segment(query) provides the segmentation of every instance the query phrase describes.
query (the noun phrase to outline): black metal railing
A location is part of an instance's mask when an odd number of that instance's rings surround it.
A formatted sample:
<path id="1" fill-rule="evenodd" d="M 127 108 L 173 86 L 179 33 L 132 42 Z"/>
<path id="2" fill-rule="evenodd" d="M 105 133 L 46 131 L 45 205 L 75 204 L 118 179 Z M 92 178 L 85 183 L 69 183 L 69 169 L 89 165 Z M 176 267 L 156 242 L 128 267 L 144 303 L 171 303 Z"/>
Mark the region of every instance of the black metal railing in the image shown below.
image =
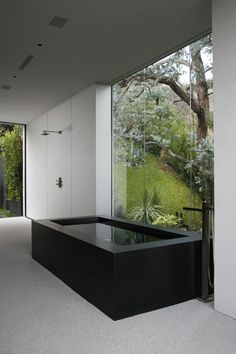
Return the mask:
<path id="1" fill-rule="evenodd" d="M 184 207 L 183 206 L 183 210 L 189 211 L 200 212 L 202 213 L 202 274 L 201 285 L 202 283 L 201 292 L 201 300 L 205 301 L 209 300 L 211 296 L 209 292 L 209 286 L 213 288 L 211 278 L 210 265 L 211 261 L 210 257 L 211 251 L 211 246 L 212 226 L 212 222 L 210 222 L 210 213 L 213 213 L 213 207 L 209 205 L 206 200 L 202 200 L 202 208 Z"/>

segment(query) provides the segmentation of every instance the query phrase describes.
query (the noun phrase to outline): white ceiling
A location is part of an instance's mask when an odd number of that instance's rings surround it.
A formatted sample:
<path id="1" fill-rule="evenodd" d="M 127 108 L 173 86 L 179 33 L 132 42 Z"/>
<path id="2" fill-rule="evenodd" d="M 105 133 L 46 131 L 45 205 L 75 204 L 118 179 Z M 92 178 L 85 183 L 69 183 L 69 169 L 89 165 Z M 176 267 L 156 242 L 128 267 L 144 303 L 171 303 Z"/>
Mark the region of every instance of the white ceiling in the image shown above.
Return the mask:
<path id="1" fill-rule="evenodd" d="M 0 23 L 0 41 L 1 45 L 0 64 L 0 121 L 8 121 L 22 123 L 26 123 L 38 117 L 48 110 L 80 90 L 94 83 L 110 83 L 148 62 L 160 57 L 177 47 L 202 33 L 208 32 L 211 27 L 211 0 L 59 0 L 3 0 L 1 4 Z M 67 24 L 62 29 L 48 26 L 54 15 L 69 19 Z M 23 72 L 17 69 L 28 55 L 34 55 L 33 59 Z M 11 90 L 2 90 L 1 85 L 11 85 Z M 38 47 L 36 43 L 42 43 L 43 47 Z"/>

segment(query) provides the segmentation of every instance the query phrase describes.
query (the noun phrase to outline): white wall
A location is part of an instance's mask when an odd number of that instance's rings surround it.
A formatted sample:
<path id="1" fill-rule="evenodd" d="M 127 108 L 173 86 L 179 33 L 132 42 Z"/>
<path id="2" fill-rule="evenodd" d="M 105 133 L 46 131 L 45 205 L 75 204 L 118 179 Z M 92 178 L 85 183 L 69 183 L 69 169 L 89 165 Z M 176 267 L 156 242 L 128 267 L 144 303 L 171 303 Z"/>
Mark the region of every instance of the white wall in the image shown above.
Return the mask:
<path id="1" fill-rule="evenodd" d="M 96 99 L 96 211 L 98 215 L 111 215 L 111 211 L 112 207 L 111 202 L 111 171 L 112 167 L 111 154 L 111 135 L 112 137 L 111 128 L 111 87 L 105 86 L 97 86 Z"/>
<path id="2" fill-rule="evenodd" d="M 72 197 L 72 216 L 85 215 L 91 215 L 96 214 L 96 140 L 95 142 L 96 135 L 95 131 L 96 127 L 96 112 L 95 108 L 96 104 L 96 86 L 94 85 L 76 95 L 72 99 L 72 188 L 73 192 Z"/>
<path id="3" fill-rule="evenodd" d="M 233 0 L 213 0 L 213 29 L 214 51 L 214 82 L 215 146 L 215 309 L 235 318 L 236 318 L 236 190 L 235 186 L 236 174 L 235 154 L 236 150 L 236 106 L 235 102 L 236 92 L 236 71 L 235 67 L 236 49 L 236 2 Z"/>
<path id="4" fill-rule="evenodd" d="M 70 100 L 67 100 L 50 111 L 48 113 L 48 129 L 58 131 L 63 130 L 63 134 L 51 134 L 43 137 L 45 141 L 47 140 L 47 160 L 48 164 L 47 183 L 47 218 L 59 217 L 63 217 L 71 216 L 71 142 L 71 104 Z M 56 182 L 60 176 L 62 179 L 63 187 L 59 189 Z"/>
<path id="5" fill-rule="evenodd" d="M 45 141 L 45 137 L 41 136 L 40 133 L 43 129 L 47 129 L 47 116 L 46 114 L 26 126 L 26 180 L 27 184 L 26 191 L 26 215 L 32 218 L 44 218 L 48 215 L 47 208 L 47 142 L 47 138 Z"/>
<path id="6" fill-rule="evenodd" d="M 43 218 L 105 214 L 111 215 L 111 88 L 103 85 L 93 85 L 77 94 L 56 107 L 43 116 L 27 125 L 26 147 L 27 153 L 26 169 L 27 187 L 27 208 L 26 215 L 34 219 Z M 47 136 L 40 135 L 43 129 L 56 130 L 64 130 L 62 134 L 51 134 Z M 63 188 L 59 189 L 56 185 L 56 180 L 59 176 L 63 178 Z"/>

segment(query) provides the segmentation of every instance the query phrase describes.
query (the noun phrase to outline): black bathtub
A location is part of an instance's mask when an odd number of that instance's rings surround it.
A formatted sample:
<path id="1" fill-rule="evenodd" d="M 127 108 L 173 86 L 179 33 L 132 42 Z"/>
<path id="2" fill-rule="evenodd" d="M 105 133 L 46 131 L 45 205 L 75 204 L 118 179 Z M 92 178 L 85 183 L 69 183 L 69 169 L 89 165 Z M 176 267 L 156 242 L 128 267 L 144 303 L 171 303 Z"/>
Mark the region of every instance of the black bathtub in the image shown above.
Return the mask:
<path id="1" fill-rule="evenodd" d="M 109 217 L 99 217 L 98 216 L 32 221 L 32 257 L 78 293 L 110 317 L 115 320 L 160 308 L 195 298 L 200 295 L 201 287 L 201 235 L 187 232 L 179 232 Z"/>

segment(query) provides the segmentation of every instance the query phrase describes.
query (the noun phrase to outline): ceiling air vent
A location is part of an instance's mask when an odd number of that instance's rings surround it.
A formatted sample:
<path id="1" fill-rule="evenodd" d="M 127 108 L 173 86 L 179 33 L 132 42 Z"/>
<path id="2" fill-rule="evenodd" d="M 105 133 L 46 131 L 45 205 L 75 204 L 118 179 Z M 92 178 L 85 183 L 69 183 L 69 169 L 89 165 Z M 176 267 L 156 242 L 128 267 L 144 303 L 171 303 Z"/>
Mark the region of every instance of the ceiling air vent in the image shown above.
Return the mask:
<path id="1" fill-rule="evenodd" d="M 64 26 L 68 21 L 69 20 L 58 16 L 54 16 L 50 22 L 49 25 L 59 28 L 63 28 Z"/>
<path id="2" fill-rule="evenodd" d="M 19 70 L 24 70 L 25 68 L 30 62 L 34 57 L 35 56 L 29 55 L 28 55 L 22 63 L 19 68 Z"/>
<path id="3" fill-rule="evenodd" d="M 2 84 L 1 89 L 6 90 L 12 89 L 11 88 L 11 86 L 9 85 L 3 85 Z"/>

